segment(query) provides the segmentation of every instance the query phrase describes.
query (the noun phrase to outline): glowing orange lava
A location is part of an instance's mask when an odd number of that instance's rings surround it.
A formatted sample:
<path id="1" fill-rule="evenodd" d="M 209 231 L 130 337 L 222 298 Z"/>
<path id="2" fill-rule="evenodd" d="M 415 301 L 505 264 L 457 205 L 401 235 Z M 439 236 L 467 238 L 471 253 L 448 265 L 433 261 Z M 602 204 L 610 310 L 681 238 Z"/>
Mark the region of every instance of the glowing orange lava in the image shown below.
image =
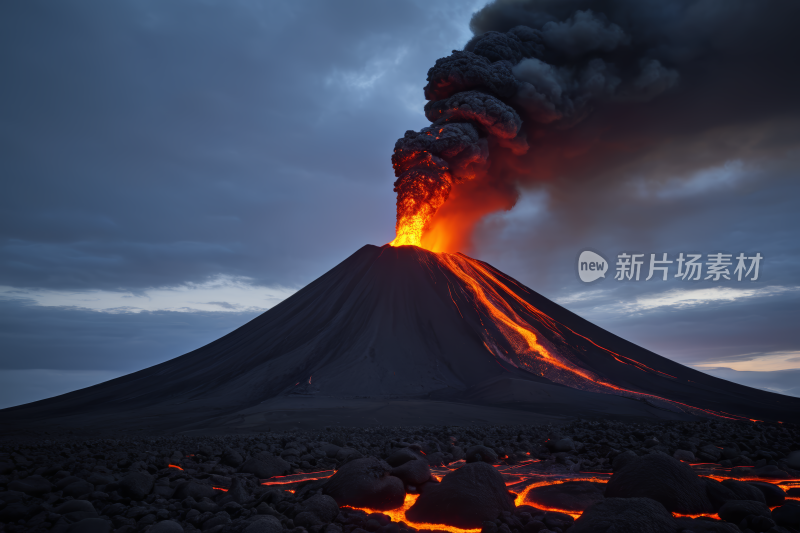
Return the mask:
<path id="1" fill-rule="evenodd" d="M 515 504 L 517 506 L 528 504 L 538 509 L 545 511 L 552 511 L 570 515 L 575 519 L 579 518 L 582 513 L 569 510 L 554 508 L 543 506 L 535 502 L 526 502 L 526 498 L 528 494 L 532 489 L 543 486 L 557 485 L 569 482 L 580 481 L 586 481 L 600 483 L 608 483 L 607 479 L 583 477 L 577 477 L 575 478 L 569 478 L 554 480 L 546 480 L 530 484 L 516 495 Z"/>
<path id="2" fill-rule="evenodd" d="M 403 506 L 392 510 L 385 511 L 366 508 L 359 508 L 349 507 L 349 508 L 363 511 L 369 514 L 376 513 L 381 513 L 390 517 L 393 522 L 404 522 L 416 529 L 422 529 L 448 531 L 452 533 L 479 533 L 482 528 L 470 529 L 463 529 L 448 525 L 418 522 L 412 521 L 406 518 L 406 513 L 413 505 L 419 496 L 418 494 L 406 494 Z"/>
<path id="3" fill-rule="evenodd" d="M 577 520 L 583 513 L 572 509 L 562 509 L 539 504 L 534 497 L 528 501 L 528 495 L 534 488 L 578 481 L 601 483 L 607 483 L 609 479 L 601 476 L 611 476 L 610 472 L 551 473 L 532 470 L 540 460 L 526 460 L 514 465 L 494 464 L 493 466 L 502 475 L 509 490 L 515 496 L 515 506 L 528 505 L 540 510 L 567 514 Z M 407 494 L 401 507 L 390 510 L 381 510 L 364 507 L 342 506 L 350 509 L 362 511 L 368 514 L 379 513 L 388 516 L 395 523 L 403 523 L 420 530 L 447 531 L 451 533 L 478 533 L 480 529 L 463 529 L 442 524 L 418 522 L 407 519 L 406 512 L 417 502 L 418 494 Z M 697 468 L 714 466 L 712 473 L 698 475 L 721 481 L 727 479 L 738 479 L 746 481 L 765 481 L 773 484 L 785 491 L 800 484 L 800 479 L 775 480 L 766 478 L 733 476 L 723 474 L 733 469 L 721 468 L 717 463 L 696 463 L 691 466 Z M 261 485 L 276 485 L 289 492 L 295 493 L 295 489 L 282 488 L 290 484 L 298 484 L 313 479 L 324 479 L 334 474 L 332 470 L 294 474 L 262 480 Z M 431 468 L 432 476 L 440 480 L 447 474 L 466 464 L 462 459 L 449 465 Z M 693 518 L 706 517 L 718 519 L 718 515 L 711 513 L 691 514 L 671 513 L 676 517 L 686 517 Z M 787 496 L 786 500 L 797 500 L 797 498 Z M 218 490 L 227 490 L 223 488 L 213 487 Z"/>
<path id="4" fill-rule="evenodd" d="M 470 300 L 483 328 L 483 344 L 492 355 L 503 362 L 559 384 L 583 390 L 667 402 L 679 407 L 686 412 L 733 420 L 750 420 L 745 417 L 724 412 L 701 408 L 659 396 L 614 385 L 581 365 L 573 356 L 570 349 L 559 349 L 538 331 L 537 327 L 543 327 L 556 336 L 554 341 L 569 347 L 564 335 L 574 334 L 607 353 L 619 363 L 630 365 L 642 371 L 656 374 L 672 379 L 676 377 L 605 348 L 557 321 L 533 306 L 511 289 L 510 284 L 515 284 L 521 291 L 527 289 L 482 262 L 458 253 L 419 253 L 419 260 L 430 269 L 438 268 L 447 275 L 456 275 L 462 286 L 456 285 L 456 293 L 465 287 L 471 296 Z M 389 245 L 396 246 L 416 242 L 425 224 L 419 220 L 407 226 L 401 224 L 402 218 L 398 218 L 398 237 Z M 451 300 L 462 317 L 462 310 L 448 284 Z M 411 212 L 409 220 L 413 219 L 417 212 Z M 500 344 L 506 345 L 511 349 L 507 351 Z M 539 322 L 536 327 L 531 321 Z M 488 316 L 488 323 L 483 323 Z"/>
<path id="5" fill-rule="evenodd" d="M 418 152 L 411 154 L 394 154 L 393 163 L 398 179 L 395 184 L 397 214 L 396 229 L 396 237 L 390 244 L 394 246 L 412 245 L 421 247 L 423 231 L 441 206 L 446 202 L 452 188 L 453 179 L 443 161 L 426 152 Z"/>

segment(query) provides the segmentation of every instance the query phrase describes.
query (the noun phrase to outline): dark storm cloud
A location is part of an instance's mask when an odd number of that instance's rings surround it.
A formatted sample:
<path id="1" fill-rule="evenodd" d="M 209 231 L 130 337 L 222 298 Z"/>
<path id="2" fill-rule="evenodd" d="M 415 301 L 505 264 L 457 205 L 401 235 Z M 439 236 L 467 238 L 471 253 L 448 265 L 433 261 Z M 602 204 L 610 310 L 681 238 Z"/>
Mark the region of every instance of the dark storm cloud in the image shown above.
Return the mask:
<path id="1" fill-rule="evenodd" d="M 412 112 L 406 101 L 423 101 L 418 83 L 439 51 L 465 42 L 467 11 L 455 25 L 440 18 L 452 18 L 453 5 L 444 3 L 431 10 L 414 3 L 325 2 L 58 2 L 5 2 L 0 9 L 0 57 L 4 81 L 0 88 L 0 171 L 5 185 L 0 200 L 0 285 L 77 289 L 136 289 L 200 281 L 221 272 L 250 276 L 258 283 L 303 285 L 368 241 L 380 244 L 391 239 L 393 208 L 391 168 L 383 155 L 395 143 L 397 123 L 424 124 L 421 108 Z"/>
<path id="2" fill-rule="evenodd" d="M 195 312 L 189 313 L 175 312 L 105 313 L 73 308 L 36 306 L 24 300 L 0 300 L 0 344 L 3 348 L 2 370 L 13 369 L 93 370 L 130 372 L 154 365 L 200 347 L 226 334 L 257 316 L 260 312 Z"/>

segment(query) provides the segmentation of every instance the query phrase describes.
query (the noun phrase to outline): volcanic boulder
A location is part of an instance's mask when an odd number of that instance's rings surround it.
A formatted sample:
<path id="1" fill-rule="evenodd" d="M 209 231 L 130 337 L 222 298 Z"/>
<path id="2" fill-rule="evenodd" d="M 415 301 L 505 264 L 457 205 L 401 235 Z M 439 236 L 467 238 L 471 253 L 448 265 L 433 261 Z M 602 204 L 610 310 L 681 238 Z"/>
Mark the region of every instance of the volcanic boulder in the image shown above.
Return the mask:
<path id="1" fill-rule="evenodd" d="M 770 510 L 766 505 L 760 502 L 744 500 L 732 500 L 724 504 L 720 509 L 718 513 L 720 518 L 728 522 L 738 524 L 743 520 L 751 516 L 759 516 L 767 518 L 772 518 Z"/>
<path id="2" fill-rule="evenodd" d="M 492 449 L 482 445 L 471 446 L 466 452 L 465 459 L 466 463 L 479 462 L 485 462 L 491 464 L 497 463 L 498 459 L 497 453 Z"/>
<path id="3" fill-rule="evenodd" d="M 111 521 L 106 520 L 99 518 L 87 518 L 70 526 L 67 531 L 70 533 L 109 533 L 112 531 L 113 525 Z"/>
<path id="4" fill-rule="evenodd" d="M 20 480 L 11 481 L 8 485 L 9 490 L 22 492 L 29 495 L 39 496 L 52 491 L 52 487 L 51 483 L 40 475 L 32 475 Z"/>
<path id="5" fill-rule="evenodd" d="M 701 481 L 706 485 L 706 494 L 715 511 L 718 511 L 727 501 L 735 500 L 748 499 L 738 497 L 736 493 L 729 488 L 718 481 L 710 478 L 701 478 Z"/>
<path id="6" fill-rule="evenodd" d="M 165 520 L 160 522 L 153 526 L 153 528 L 149 530 L 149 533 L 184 533 L 184 528 L 178 522 L 171 520 Z"/>
<path id="7" fill-rule="evenodd" d="M 789 500 L 779 507 L 775 508 L 772 512 L 772 517 L 778 525 L 800 529 L 800 501 L 793 500 Z"/>
<path id="8" fill-rule="evenodd" d="M 153 477 L 148 474 L 140 472 L 135 472 L 127 475 L 120 481 L 118 491 L 122 495 L 138 501 L 143 500 L 152 491 L 154 484 Z"/>
<path id="9" fill-rule="evenodd" d="M 403 482 L 398 478 L 390 475 L 391 467 L 385 462 L 373 457 L 365 457 L 348 462 L 343 466 L 322 486 L 323 493 L 332 497 L 339 506 L 365 507 L 378 510 L 388 510 L 402 506 L 405 498 L 405 492 Z"/>
<path id="10" fill-rule="evenodd" d="M 604 484 L 585 481 L 570 481 L 563 483 L 543 486 L 534 488 L 526 494 L 525 502 L 537 507 L 561 509 L 572 512 L 581 512 L 604 499 Z"/>
<path id="11" fill-rule="evenodd" d="M 626 450 L 625 452 L 621 453 L 615 457 L 612 462 L 612 468 L 614 472 L 617 472 L 623 468 L 628 464 L 638 459 L 639 456 L 634 452 L 630 450 Z"/>
<path id="12" fill-rule="evenodd" d="M 283 526 L 278 518 L 268 515 L 258 516 L 256 521 L 253 522 L 243 530 L 246 533 L 283 533 Z"/>
<path id="13" fill-rule="evenodd" d="M 715 512 L 708 497 L 705 483 L 694 472 L 689 465 L 683 463 L 664 453 L 656 452 L 638 458 L 628 463 L 611 477 L 606 487 L 605 498 L 650 498 L 662 504 L 668 511 L 683 514 L 699 514 Z"/>
<path id="14" fill-rule="evenodd" d="M 674 452 L 673 457 L 681 461 L 692 463 L 696 460 L 694 455 L 691 451 L 679 449 Z"/>
<path id="15" fill-rule="evenodd" d="M 406 447 L 398 449 L 391 453 L 389 457 L 385 460 L 391 467 L 398 467 L 406 462 L 420 459 L 425 460 L 425 456 L 418 452 Z"/>
<path id="16" fill-rule="evenodd" d="M 79 521 L 88 518 L 97 518 L 98 514 L 92 503 L 86 500 L 71 500 L 61 504 L 55 508 L 55 512 L 61 515 L 71 523 Z"/>
<path id="17" fill-rule="evenodd" d="M 317 494 L 303 502 L 303 511 L 310 513 L 317 517 L 322 523 L 329 523 L 334 520 L 339 512 L 338 506 L 336 502 L 332 497 L 322 494 Z"/>
<path id="18" fill-rule="evenodd" d="M 748 482 L 748 484 L 760 490 L 764 496 L 766 505 L 772 507 L 783 505 L 786 499 L 786 493 L 779 487 L 771 483 L 755 481 Z"/>
<path id="19" fill-rule="evenodd" d="M 223 505 L 229 502 L 235 502 L 240 505 L 245 503 L 252 499 L 247 489 L 246 485 L 239 477 L 234 477 L 228 490 L 222 498 L 218 502 L 219 505 Z"/>
<path id="20" fill-rule="evenodd" d="M 720 521 L 709 519 L 706 517 L 691 518 L 687 517 L 677 517 L 676 521 L 678 525 L 679 531 L 690 531 L 693 533 L 741 533 L 741 530 L 735 525 Z"/>
<path id="21" fill-rule="evenodd" d="M 401 479 L 405 485 L 418 486 L 428 481 L 431 477 L 430 469 L 427 461 L 418 459 L 406 462 L 399 466 L 392 469 L 390 474 Z"/>
<path id="22" fill-rule="evenodd" d="M 468 529 L 481 527 L 483 522 L 497 518 L 502 511 L 514 512 L 514 498 L 508 491 L 500 473 L 488 464 L 480 461 L 467 464 L 445 476 L 440 483 L 427 486 L 415 503 L 406 513 L 408 519 L 418 522 L 446 524 L 451 526 Z"/>
<path id="23" fill-rule="evenodd" d="M 180 484 L 176 487 L 174 494 L 175 499 L 183 500 L 190 497 L 198 501 L 204 498 L 214 498 L 217 493 L 211 486 L 201 483 L 195 480 L 191 480 Z"/>
<path id="24" fill-rule="evenodd" d="M 266 452 L 262 452 L 244 462 L 239 471 L 243 473 L 250 473 L 261 479 L 266 479 L 272 477 L 286 474 L 290 470 L 291 465 L 283 459 L 272 455 Z"/>
<path id="25" fill-rule="evenodd" d="M 94 485 L 84 480 L 80 480 L 72 483 L 68 485 L 61 491 L 64 496 L 69 496 L 74 498 L 78 498 L 82 496 L 86 495 L 94 491 Z"/>
<path id="26" fill-rule="evenodd" d="M 789 467 L 795 469 L 800 470 L 800 450 L 790 452 L 784 460 Z"/>
<path id="27" fill-rule="evenodd" d="M 735 479 L 726 479 L 721 482 L 721 484 L 732 491 L 736 495 L 736 499 L 757 501 L 766 504 L 766 500 L 763 492 L 752 485 Z"/>
<path id="28" fill-rule="evenodd" d="M 678 526 L 672 515 L 658 502 L 648 498 L 607 498 L 586 510 L 570 529 L 570 533 L 674 533 L 678 532 Z"/>

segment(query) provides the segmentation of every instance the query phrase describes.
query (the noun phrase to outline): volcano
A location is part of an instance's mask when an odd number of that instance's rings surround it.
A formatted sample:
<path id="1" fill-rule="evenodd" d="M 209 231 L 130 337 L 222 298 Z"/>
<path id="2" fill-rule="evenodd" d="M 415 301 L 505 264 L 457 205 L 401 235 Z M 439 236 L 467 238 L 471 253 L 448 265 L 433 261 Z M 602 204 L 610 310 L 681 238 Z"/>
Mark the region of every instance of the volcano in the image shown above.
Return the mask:
<path id="1" fill-rule="evenodd" d="M 578 418 L 656 419 L 797 420 L 800 400 L 734 384 L 688 368 L 622 339 L 585 320 L 531 290 L 486 263 L 458 254 L 435 253 L 413 246 L 366 246 L 294 295 L 233 332 L 197 350 L 127 376 L 64 395 L 0 411 L 0 422 L 7 430 L 76 429 L 87 431 L 209 432 L 232 433 L 291 427 L 398 425 L 542 423 Z"/>

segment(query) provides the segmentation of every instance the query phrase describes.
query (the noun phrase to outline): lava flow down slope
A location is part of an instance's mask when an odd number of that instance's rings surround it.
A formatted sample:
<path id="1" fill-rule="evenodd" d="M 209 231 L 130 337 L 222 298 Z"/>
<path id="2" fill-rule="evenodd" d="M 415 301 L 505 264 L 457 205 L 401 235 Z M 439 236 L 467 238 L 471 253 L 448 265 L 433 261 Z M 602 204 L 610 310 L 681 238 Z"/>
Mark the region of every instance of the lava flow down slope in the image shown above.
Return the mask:
<path id="1" fill-rule="evenodd" d="M 133 374 L 61 396 L 0 411 L 0 422 L 8 428 L 51 426 L 112 429 L 146 429 L 150 431 L 253 431 L 280 426 L 447 424 L 538 422 L 578 417 L 654 418 L 688 420 L 699 418 L 793 420 L 800 411 L 800 400 L 741 386 L 700 373 L 634 345 L 578 317 L 487 264 L 461 254 L 435 253 L 413 246 L 366 246 L 288 299 L 233 332 L 193 352 Z"/>

